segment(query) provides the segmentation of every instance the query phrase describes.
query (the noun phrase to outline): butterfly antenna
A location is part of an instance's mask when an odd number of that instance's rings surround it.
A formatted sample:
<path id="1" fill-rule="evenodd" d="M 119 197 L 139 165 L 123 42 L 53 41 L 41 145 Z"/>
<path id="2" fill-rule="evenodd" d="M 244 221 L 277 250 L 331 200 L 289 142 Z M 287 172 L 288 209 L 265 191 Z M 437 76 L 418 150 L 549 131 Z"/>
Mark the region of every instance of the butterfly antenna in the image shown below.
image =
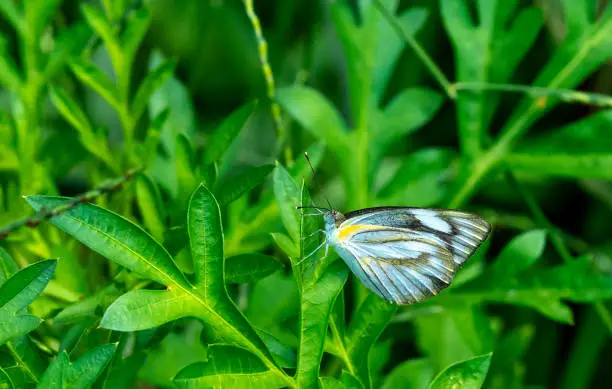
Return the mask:
<path id="1" fill-rule="evenodd" d="M 307 152 L 304 152 L 304 155 L 307 162 L 310 167 L 313 174 L 313 182 L 316 175 L 316 172 L 312 164 L 308 154 Z M 321 188 L 320 188 L 327 203 L 330 210 L 332 210 L 334 209 L 331 204 L 328 198 L 325 194 Z"/>

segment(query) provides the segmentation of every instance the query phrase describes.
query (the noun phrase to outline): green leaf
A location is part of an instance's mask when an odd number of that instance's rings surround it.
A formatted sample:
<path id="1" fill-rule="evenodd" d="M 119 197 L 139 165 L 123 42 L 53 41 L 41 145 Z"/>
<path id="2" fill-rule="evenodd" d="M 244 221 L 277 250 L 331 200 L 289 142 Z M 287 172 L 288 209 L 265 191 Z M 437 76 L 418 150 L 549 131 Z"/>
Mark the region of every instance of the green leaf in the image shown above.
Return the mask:
<path id="1" fill-rule="evenodd" d="M 92 127 L 87 116 L 72 97 L 63 89 L 50 86 L 49 91 L 51 100 L 55 106 L 65 119 L 76 129 L 81 133 L 92 133 Z"/>
<path id="2" fill-rule="evenodd" d="M 397 311 L 397 306 L 389 303 L 372 293 L 368 293 L 367 296 L 357 309 L 354 314 L 347 331 L 347 345 L 349 357 L 353 362 L 357 370 L 357 375 L 366 388 L 371 388 L 368 358 L 371 348 L 391 319 L 392 315 Z"/>
<path id="3" fill-rule="evenodd" d="M 427 356 L 435 371 L 438 371 L 452 363 L 491 351 L 493 349 L 494 337 L 491 327 L 490 320 L 480 306 L 468 306 L 456 304 L 452 306 L 445 306 L 444 310 L 436 314 L 424 315 L 416 318 L 415 322 L 417 333 L 417 344 L 422 353 Z"/>
<path id="4" fill-rule="evenodd" d="M 0 388 L 7 389 L 13 389 L 15 388 L 13 383 L 10 377 L 3 368 L 0 367 Z"/>
<path id="5" fill-rule="evenodd" d="M 114 171 L 118 170 L 116 159 L 109 150 L 105 136 L 100 136 L 94 132 L 93 128 L 86 114 L 77 103 L 65 90 L 51 86 L 49 89 L 50 99 L 60 113 L 72 126 L 79 134 L 80 141 L 87 150 Z"/>
<path id="6" fill-rule="evenodd" d="M 22 86 L 22 82 L 20 74 L 18 69 L 11 57 L 9 53 L 6 49 L 5 41 L 2 35 L 0 35 L 0 83 L 7 89 L 14 92 L 18 92 Z"/>
<path id="7" fill-rule="evenodd" d="M 298 316 L 299 308 L 299 292 L 294 278 L 290 275 L 286 275 L 281 272 L 277 272 L 256 282 L 253 286 L 252 291 L 249 296 L 249 300 L 246 313 L 249 320 L 252 324 L 258 328 L 262 328 L 269 332 L 276 334 L 274 330 L 284 322 L 291 318 Z"/>
<path id="8" fill-rule="evenodd" d="M 56 76 L 65 66 L 71 57 L 75 56 L 82 52 L 91 37 L 92 33 L 90 29 L 83 23 L 79 23 L 69 27 L 65 30 L 56 38 L 54 46 L 51 52 L 44 67 L 43 76 L 44 80 L 50 80 Z"/>
<path id="9" fill-rule="evenodd" d="M 73 363 L 69 361 L 68 356 L 65 351 L 61 351 L 54 360 L 43 376 L 37 388 L 42 389 L 62 388 L 69 389 L 86 389 L 91 387 L 106 367 L 112 358 L 117 347 L 117 344 L 108 344 L 96 348 L 86 353 Z"/>
<path id="10" fill-rule="evenodd" d="M 273 183 L 275 196 L 279 207 L 280 216 L 285 228 L 289 234 L 289 236 L 296 246 L 300 239 L 300 220 L 299 211 L 296 207 L 300 206 L 300 194 L 299 189 L 295 182 L 284 167 L 277 165 L 274 172 Z"/>
<path id="11" fill-rule="evenodd" d="M 53 323 L 64 324 L 75 324 L 88 319 L 98 319 L 102 312 L 104 312 L 122 293 L 113 283 L 93 295 L 86 298 L 65 308 L 56 315 L 53 319 Z"/>
<path id="12" fill-rule="evenodd" d="M 443 389 L 457 387 L 468 389 L 480 389 L 486 377 L 490 363 L 492 354 L 487 354 L 453 364 L 449 366 L 438 375 L 430 385 L 429 389 Z"/>
<path id="13" fill-rule="evenodd" d="M 523 360 L 529 350 L 535 334 L 535 329 L 534 325 L 529 324 L 513 328 L 500 339 L 496 343 L 495 352 L 492 358 L 486 381 L 485 387 L 490 387 L 487 384 L 495 382 L 503 382 L 507 385 L 522 386 L 524 377 L 522 372 L 525 368 L 525 363 Z"/>
<path id="14" fill-rule="evenodd" d="M 170 79 L 174 72 L 176 64 L 174 60 L 167 60 L 152 71 L 148 73 L 140 85 L 133 99 L 131 109 L 131 114 L 134 119 L 139 119 L 144 112 L 151 98 L 156 91 Z"/>
<path id="15" fill-rule="evenodd" d="M 124 56 L 120 46 L 119 41 L 114 31 L 115 30 L 111 24 L 99 10 L 93 6 L 88 4 L 82 4 L 81 7 L 82 12 L 87 22 L 91 27 L 101 38 L 109 54 L 114 67 L 116 71 L 125 71 L 124 66 Z"/>
<path id="16" fill-rule="evenodd" d="M 93 349 L 82 356 L 71 365 L 68 371 L 64 373 L 64 388 L 77 389 L 83 389 L 90 388 L 101 374 L 111 360 L 117 347 L 117 344 L 107 344 Z"/>
<path id="17" fill-rule="evenodd" d="M 193 145 L 190 139 L 184 133 L 179 133 L 176 140 L 175 163 L 176 170 L 175 174 L 178 184 L 177 202 L 179 207 L 179 215 L 182 217 L 189 198 L 199 183 L 196 176 L 195 161 L 195 153 Z"/>
<path id="18" fill-rule="evenodd" d="M 300 344 L 298 356 L 298 363 L 296 381 L 300 387 L 312 387 L 317 385 L 324 343 L 328 327 L 328 323 L 332 308 L 337 297 L 344 285 L 348 276 L 348 270 L 342 262 L 337 261 L 328 268 L 318 280 L 305 280 L 302 293 L 300 323 Z"/>
<path id="19" fill-rule="evenodd" d="M 197 316 L 213 325 L 223 339 L 233 344 L 247 349 L 259 357 L 269 369 L 273 369 L 282 379 L 286 380 L 285 376 L 274 364 L 270 353 L 249 323 L 228 296 L 224 281 L 223 248 L 223 237 L 220 212 L 217 202 L 208 189 L 201 184 L 193 194 L 189 206 L 187 223 L 191 250 L 197 283 L 197 293 L 203 306 Z"/>
<path id="20" fill-rule="evenodd" d="M 221 122 L 221 123 L 212 133 L 204 150 L 203 163 L 208 164 L 219 161 L 225 152 L 245 125 L 255 109 L 256 102 L 250 102 L 235 111 Z"/>
<path id="21" fill-rule="evenodd" d="M 165 189 L 172 198 L 176 198 L 178 190 L 178 182 L 176 176 L 175 158 L 177 149 L 176 140 L 179 133 L 183 133 L 188 139 L 192 139 L 195 133 L 195 110 L 188 90 L 173 76 L 168 81 L 156 90 L 151 97 L 149 103 L 149 119 L 152 120 L 165 111 L 169 111 L 169 115 L 160 130 L 160 146 L 166 156 L 158 154 L 148 172 L 161 188 Z M 157 68 L 166 61 L 156 50 L 151 57 L 149 65 L 150 70 Z"/>
<path id="22" fill-rule="evenodd" d="M 68 356 L 65 351 L 60 351 L 60 352 L 53 361 L 52 361 L 37 385 L 37 389 L 54 389 L 63 388 L 64 378 L 64 372 L 69 369 L 69 361 Z"/>
<path id="23" fill-rule="evenodd" d="M 264 165 L 256 167 L 250 167 L 245 169 L 238 173 L 225 178 L 222 182 L 218 183 L 215 188 L 215 194 L 219 202 L 220 206 L 226 205 L 241 197 L 243 195 L 249 192 L 262 183 L 274 168 L 274 165 Z"/>
<path id="24" fill-rule="evenodd" d="M 383 383 L 381 389 L 393 389 L 397 388 L 412 389 L 427 389 L 429 384 L 433 378 L 435 373 L 434 368 L 430 362 L 426 359 L 413 359 L 404 362 L 398 365 L 388 374 Z"/>
<path id="25" fill-rule="evenodd" d="M 310 132 L 318 139 L 322 141 L 336 153 L 342 152 L 346 150 L 349 141 L 349 137 L 344 123 L 340 115 L 332 104 L 322 95 L 317 91 L 313 89 L 305 87 L 290 87 L 277 90 L 277 99 L 283 108 L 305 129 Z"/>
<path id="26" fill-rule="evenodd" d="M 288 346 L 287 346 L 271 334 L 265 331 L 260 329 L 256 329 L 258 334 L 270 351 L 278 365 L 284 368 L 296 369 L 297 356 L 294 350 Z"/>
<path id="27" fill-rule="evenodd" d="M 270 234 L 278 247 L 290 258 L 299 258 L 299 248 L 296 244 L 290 237 L 283 233 L 272 233 Z"/>
<path id="28" fill-rule="evenodd" d="M 476 26 L 472 21 L 472 17 L 466 0 L 443 0 L 440 4 L 443 22 L 453 42 L 458 82 L 493 83 L 504 83 L 509 79 L 521 60 L 534 43 L 542 24 L 541 12 L 536 7 L 515 11 L 518 2 L 481 0 L 477 2 L 478 20 Z M 499 96 L 480 92 L 459 94 L 458 105 L 459 132 L 463 151 L 474 157 L 480 150 L 481 141 L 499 102 Z"/>
<path id="29" fill-rule="evenodd" d="M 378 10 L 373 9 L 369 12 L 375 13 L 368 19 L 373 21 L 378 18 L 377 35 L 373 57 L 373 63 L 372 89 L 377 102 L 381 101 L 397 62 L 406 44 L 405 40 L 400 38 L 389 23 L 380 16 Z M 407 10 L 397 17 L 397 19 L 404 32 L 412 36 L 416 34 L 426 22 L 428 10 L 415 7 Z M 387 7 L 388 10 L 393 11 L 397 8 L 398 1 L 384 1 L 393 5 Z"/>
<path id="30" fill-rule="evenodd" d="M 123 266 L 163 285 L 181 286 L 185 288 L 191 287 L 185 277 L 179 270 L 166 250 L 141 228 L 121 216 L 92 204 L 82 204 L 51 219 L 52 223 L 98 253 Z M 50 209 L 66 202 L 67 198 L 48 196 L 30 196 L 25 199 L 37 211 L 43 207 Z"/>
<path id="31" fill-rule="evenodd" d="M 402 137 L 410 134 L 421 127 L 433 117 L 440 108 L 443 101 L 442 95 L 431 90 L 420 88 L 412 88 L 404 90 L 396 95 L 379 115 L 377 122 L 374 126 L 370 134 L 371 143 L 369 150 L 373 160 L 377 162 L 392 143 L 397 141 Z"/>
<path id="32" fill-rule="evenodd" d="M 17 31 L 18 33 L 23 34 L 25 33 L 25 22 L 23 14 L 23 9 L 18 9 L 15 3 L 7 1 L 2 1 L 4 2 L 0 2 L 0 11 L 12 25 Z"/>
<path id="33" fill-rule="evenodd" d="M 354 11 L 346 3 L 340 2 L 333 3 L 332 14 L 334 23 L 340 37 L 347 61 L 349 87 L 353 117 L 357 127 L 362 128 L 366 126 L 367 115 L 369 110 L 379 104 L 383 96 L 390 77 L 401 52 L 406 43 L 387 22 L 372 1 L 358 2 L 357 13 L 354 17 Z M 426 14 L 422 9 L 410 9 L 398 17 L 398 22 L 406 34 L 413 36 L 423 24 Z M 382 0 L 380 4 L 393 14 L 398 6 L 398 0 Z"/>
<path id="34" fill-rule="evenodd" d="M 508 244 L 504 248 L 490 269 L 491 277 L 499 279 L 515 276 L 532 266 L 535 262 L 543 253 L 546 241 L 546 232 L 543 230 L 533 230 L 522 234 L 515 238 Z"/>
<path id="35" fill-rule="evenodd" d="M 456 155 L 449 149 L 425 148 L 408 155 L 403 159 L 402 163 L 392 177 L 390 181 L 383 186 L 377 195 L 380 205 L 410 204 L 410 206 L 423 207 L 431 206 L 438 203 L 447 196 L 452 187 L 450 178 L 453 172 L 453 161 Z"/>
<path id="36" fill-rule="evenodd" d="M 0 247 L 0 286 L 3 285 L 6 280 L 19 271 L 19 267 L 9 253 L 2 247 Z"/>
<path id="37" fill-rule="evenodd" d="M 57 260 L 44 260 L 29 266 L 19 271 L 5 282 L 0 288 L 0 319 L 6 318 L 13 315 L 29 305 L 37 297 L 41 294 L 49 282 L 57 264 Z"/>
<path id="38" fill-rule="evenodd" d="M 93 89 L 113 107 L 118 110 L 122 109 L 120 103 L 119 92 L 115 84 L 99 69 L 90 62 L 80 58 L 78 59 L 73 59 L 70 65 L 71 69 L 79 80 Z"/>
<path id="39" fill-rule="evenodd" d="M 104 328 L 117 331 L 138 331 L 156 327 L 168 322 L 178 319 L 185 316 L 187 312 L 193 312 L 197 311 L 199 307 L 196 300 L 179 289 L 172 288 L 171 290 L 137 290 L 131 291 L 121 296 L 113 303 L 109 307 L 105 313 L 100 324 Z"/>
<path id="40" fill-rule="evenodd" d="M 126 20 L 126 27 L 121 36 L 121 44 L 127 63 L 131 63 L 136 54 L 137 50 L 141 43 L 148 29 L 151 19 L 151 13 L 147 8 L 143 7 L 133 12 L 128 13 Z"/>
<path id="41" fill-rule="evenodd" d="M 204 327 L 201 323 L 190 321 L 184 321 L 184 331 L 170 331 L 167 335 L 162 334 L 158 344 L 147 341 L 147 347 L 142 347 L 143 366 L 135 372 L 138 376 L 139 381 L 143 380 L 156 387 L 175 387 L 173 380 L 179 372 L 187 366 L 199 362 L 204 362 L 208 353 L 208 346 L 203 344 Z M 112 380 L 109 380 L 108 385 L 103 389 L 114 389 L 118 386 L 112 386 Z M 124 386 L 125 389 L 131 388 L 134 384 Z M 134 378 L 129 381 L 134 381 L 137 377 L 134 373 Z M 170 329 L 175 326 L 171 325 L 166 326 Z M 112 372 L 108 378 L 114 378 Z M 130 346 L 128 341 L 125 346 Z M 129 365 L 125 368 L 130 369 Z M 126 373 L 130 373 L 129 369 Z"/>
<path id="42" fill-rule="evenodd" d="M 286 383 L 273 374 L 257 357 L 245 350 L 235 347 L 223 345 L 210 345 L 207 362 L 199 363 L 188 366 L 180 372 L 173 382 L 180 388 L 187 388 L 191 389 L 217 387 L 275 388 L 285 387 Z"/>
<path id="43" fill-rule="evenodd" d="M 535 309 L 544 315 L 554 320 L 565 323 L 572 323 L 572 312 L 561 300 L 568 300 L 574 302 L 591 302 L 612 297 L 612 275 L 603 269 L 598 268 L 589 257 L 580 257 L 569 263 L 537 271 L 524 272 L 515 277 L 505 277 L 493 279 L 485 275 L 468 283 L 452 289 L 436 298 L 435 304 L 452 306 L 458 304 L 477 304 L 487 302 L 494 302 L 524 306 Z"/>
<path id="44" fill-rule="evenodd" d="M 612 56 L 612 6 L 609 5 L 598 13 L 599 17 L 595 20 L 595 11 L 591 15 L 593 20 L 577 35 L 575 30 L 561 43 L 546 65 L 540 72 L 532 85 L 541 87 L 554 88 L 573 88 L 577 86 Z M 503 134 L 510 132 L 521 134 L 541 116 L 559 103 L 559 98 L 534 99 L 530 97 L 526 97 L 512 115 L 502 130 Z M 568 1 L 563 1 L 564 5 L 569 13 L 565 13 L 566 21 L 573 18 L 574 7 L 567 7 Z M 578 7 L 586 7 L 587 1 L 585 3 Z"/>
<path id="45" fill-rule="evenodd" d="M 136 180 L 136 197 L 140 212 L 142 216 L 144 224 L 153 237 L 158 241 L 162 241 L 164 236 L 165 228 L 165 214 L 162 202 L 161 195 L 157 186 L 146 174 L 140 174 Z"/>
<path id="46" fill-rule="evenodd" d="M 50 19 L 56 12 L 62 0 L 50 0 L 42 3 L 35 7 L 27 6 L 25 8 L 25 21 L 27 24 L 27 33 L 33 37 L 38 37 L 42 34 Z"/>
<path id="47" fill-rule="evenodd" d="M 225 282 L 230 284 L 235 283 L 249 283 L 265 277 L 282 268 L 282 264 L 275 258 L 270 256 L 258 253 L 251 253 L 247 254 L 243 254 L 227 258 L 225 264 Z"/>
<path id="48" fill-rule="evenodd" d="M 29 333 L 38 327 L 42 321 L 40 318 L 31 315 L 9 316 L 4 316 L 0 318 L 0 345 L 4 345 L 8 341 L 19 336 Z"/>
<path id="49" fill-rule="evenodd" d="M 504 160 L 513 171 L 547 177 L 558 177 L 588 179 L 602 179 L 607 180 L 612 178 L 612 154 L 598 155 L 594 154 L 586 155 L 539 155 L 519 153 L 514 153 L 507 156 Z"/>

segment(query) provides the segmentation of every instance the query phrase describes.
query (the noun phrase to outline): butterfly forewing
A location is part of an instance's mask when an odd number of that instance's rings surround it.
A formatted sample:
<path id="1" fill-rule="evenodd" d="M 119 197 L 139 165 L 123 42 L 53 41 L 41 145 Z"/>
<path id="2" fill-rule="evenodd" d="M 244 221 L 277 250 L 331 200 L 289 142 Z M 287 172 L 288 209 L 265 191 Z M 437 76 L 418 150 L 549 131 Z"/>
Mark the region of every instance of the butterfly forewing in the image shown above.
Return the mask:
<path id="1" fill-rule="evenodd" d="M 399 304 L 410 304 L 434 295 L 449 285 L 457 268 L 469 258 L 488 235 L 490 228 L 488 223 L 478 216 L 460 211 L 412 208 L 373 208 L 345 214 L 346 220 L 338 226 L 338 235 L 337 246 L 340 246 L 341 255 L 353 269 L 358 266 L 357 271 L 353 270 L 369 289 L 389 301 Z"/>

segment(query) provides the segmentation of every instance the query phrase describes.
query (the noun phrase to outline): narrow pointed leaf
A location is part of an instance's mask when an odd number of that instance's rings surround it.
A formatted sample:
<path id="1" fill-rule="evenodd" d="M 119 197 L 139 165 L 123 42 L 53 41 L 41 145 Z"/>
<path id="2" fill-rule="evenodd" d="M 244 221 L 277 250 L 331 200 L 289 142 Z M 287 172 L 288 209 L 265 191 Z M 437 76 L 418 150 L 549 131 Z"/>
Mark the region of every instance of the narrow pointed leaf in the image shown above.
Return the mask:
<path id="1" fill-rule="evenodd" d="M 117 109 L 121 109 L 119 102 L 119 93 L 115 84 L 99 69 L 93 64 L 83 59 L 74 59 L 70 65 L 72 70 L 78 79 L 90 87 L 95 91 L 111 105 Z"/>
<path id="2" fill-rule="evenodd" d="M 45 260 L 29 266 L 21 270 L 5 282 L 0 288 L 0 318 L 7 317 L 24 308 L 40 295 L 50 280 L 57 264 L 57 260 Z"/>
<path id="3" fill-rule="evenodd" d="M 112 212 L 91 204 L 82 204 L 53 218 L 51 222 L 80 241 L 87 246 L 116 263 L 164 285 L 180 285 L 185 288 L 190 288 L 189 283 L 179 270 L 166 250 L 141 228 L 128 220 Z M 51 209 L 65 202 L 67 198 L 48 196 L 28 196 L 27 201 L 35 210 L 39 210 L 43 207 Z"/>
<path id="4" fill-rule="evenodd" d="M 508 244 L 504 248 L 491 268 L 492 277 L 500 279 L 506 277 L 514 276 L 533 265 L 536 260 L 542 255 L 546 241 L 546 232 L 542 230 L 534 230 L 522 234 L 515 238 Z"/>
<path id="5" fill-rule="evenodd" d="M 0 318 L 0 346 L 5 344 L 8 341 L 19 336 L 27 334 L 37 328 L 42 321 L 40 318 L 30 315 L 22 315 L 18 316 L 11 316 Z"/>
<path id="6" fill-rule="evenodd" d="M 279 208 L 280 217 L 289 235 L 293 242 L 299 242 L 300 236 L 300 220 L 299 211 L 296 207 L 300 205 L 299 197 L 300 193 L 297 185 L 284 167 L 277 165 L 274 174 L 274 191 Z"/>
<path id="7" fill-rule="evenodd" d="M 348 134 L 344 122 L 335 108 L 323 95 L 313 89 L 302 87 L 292 87 L 281 89 L 277 93 L 277 98 L 279 102 L 288 113 L 303 127 L 314 135 L 318 139 L 324 142 L 337 153 L 345 151 L 348 140 Z"/>
<path id="8" fill-rule="evenodd" d="M 144 7 L 128 14 L 126 22 L 126 28 L 121 37 L 121 45 L 128 62 L 134 57 L 148 29 L 151 19 L 151 12 L 146 8 Z"/>
<path id="9" fill-rule="evenodd" d="M 152 235 L 157 241 L 162 241 L 165 230 L 165 218 L 161 195 L 157 186 L 147 175 L 139 175 L 136 180 L 136 197 L 139 208 L 142 215 L 144 224 Z"/>
<path id="10" fill-rule="evenodd" d="M 482 387 L 490 364 L 491 354 L 487 354 L 453 364 L 448 367 L 439 374 L 434 380 L 429 387 L 431 389 L 443 389 L 457 387 L 468 389 L 478 389 Z"/>
<path id="11" fill-rule="evenodd" d="M 221 207 L 222 206 L 226 205 L 239 198 L 243 195 L 249 192 L 262 183 L 274 168 L 274 165 L 262 165 L 264 166 L 250 167 L 238 173 L 225 178 L 224 180 L 216 185 L 215 191 L 215 195 Z"/>
<path id="12" fill-rule="evenodd" d="M 94 383 L 110 362 L 117 348 L 117 344 L 107 344 L 96 348 L 83 355 L 77 360 L 71 364 L 69 370 L 64 375 L 64 388 L 69 389 L 84 389 L 91 388 Z"/>
<path id="13" fill-rule="evenodd" d="M 214 131 L 205 147 L 203 161 L 206 164 L 212 163 L 220 160 L 223 155 L 245 125 L 253 112 L 257 102 L 250 102 L 235 111 L 222 121 L 222 122 Z"/>
<path id="14" fill-rule="evenodd" d="M 175 62 L 171 60 L 166 60 L 154 70 L 148 73 L 138 88 L 138 89 L 132 103 L 131 114 L 134 118 L 139 118 L 144 112 L 152 96 L 172 75 L 175 69 Z"/>

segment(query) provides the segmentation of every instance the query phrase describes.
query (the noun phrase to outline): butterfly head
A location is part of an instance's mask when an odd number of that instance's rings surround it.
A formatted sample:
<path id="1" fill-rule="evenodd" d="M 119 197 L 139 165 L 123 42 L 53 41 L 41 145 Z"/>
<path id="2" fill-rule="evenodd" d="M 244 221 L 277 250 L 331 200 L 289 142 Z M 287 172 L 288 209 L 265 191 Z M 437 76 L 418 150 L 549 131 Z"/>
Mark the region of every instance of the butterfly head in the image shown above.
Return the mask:
<path id="1" fill-rule="evenodd" d="M 345 216 L 340 212 L 336 210 L 332 209 L 326 209 L 325 213 L 324 214 L 324 219 L 326 226 L 334 226 L 336 227 L 345 220 Z"/>

